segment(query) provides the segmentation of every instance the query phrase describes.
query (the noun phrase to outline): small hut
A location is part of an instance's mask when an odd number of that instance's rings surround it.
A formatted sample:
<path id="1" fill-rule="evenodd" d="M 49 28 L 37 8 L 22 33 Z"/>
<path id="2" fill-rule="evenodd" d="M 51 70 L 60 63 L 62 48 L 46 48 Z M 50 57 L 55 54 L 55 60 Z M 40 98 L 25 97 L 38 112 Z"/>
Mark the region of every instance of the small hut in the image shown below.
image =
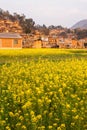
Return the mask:
<path id="1" fill-rule="evenodd" d="M 0 33 L 0 47 L 1 49 L 8 48 L 22 48 L 22 38 L 19 34 L 15 33 L 11 33 L 7 32 L 9 33 Z"/>

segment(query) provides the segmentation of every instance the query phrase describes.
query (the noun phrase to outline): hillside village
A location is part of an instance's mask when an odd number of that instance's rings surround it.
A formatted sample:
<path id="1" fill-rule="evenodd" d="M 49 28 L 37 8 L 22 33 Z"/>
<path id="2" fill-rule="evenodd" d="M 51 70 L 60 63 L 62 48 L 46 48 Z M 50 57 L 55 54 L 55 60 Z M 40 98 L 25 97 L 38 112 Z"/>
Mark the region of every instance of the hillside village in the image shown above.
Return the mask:
<path id="1" fill-rule="evenodd" d="M 36 30 L 35 34 L 22 34 L 23 40 L 23 48 L 87 48 L 87 38 L 82 39 L 78 40 L 74 37 L 76 36 L 72 34 L 68 34 L 67 37 L 62 37 L 64 36 L 59 35 L 61 31 L 63 32 L 66 30 L 62 30 L 54 29 L 52 31 L 51 29 L 49 35 L 45 35 L 37 31 Z"/>
<path id="2" fill-rule="evenodd" d="M 3 19 L 5 20 L 0 20 L 0 33 L 5 32 L 9 32 L 22 33 L 22 31 L 23 31 L 21 26 L 19 25 L 18 21 L 13 22 L 9 20 Z"/>
<path id="3" fill-rule="evenodd" d="M 87 48 L 87 37 L 78 39 L 76 34 L 75 31 L 76 30 L 72 30 L 65 28 L 52 28 L 50 29 L 49 27 L 49 32 L 50 33 L 46 34 L 42 31 L 37 28 L 34 27 L 34 30 L 29 33 L 25 33 L 23 29 L 23 26 L 21 26 L 19 21 L 17 20 L 15 20 L 13 21 L 7 18 L 3 19 L 0 19 L 0 33 L 16 33 L 21 35 L 22 39 L 22 48 Z"/>

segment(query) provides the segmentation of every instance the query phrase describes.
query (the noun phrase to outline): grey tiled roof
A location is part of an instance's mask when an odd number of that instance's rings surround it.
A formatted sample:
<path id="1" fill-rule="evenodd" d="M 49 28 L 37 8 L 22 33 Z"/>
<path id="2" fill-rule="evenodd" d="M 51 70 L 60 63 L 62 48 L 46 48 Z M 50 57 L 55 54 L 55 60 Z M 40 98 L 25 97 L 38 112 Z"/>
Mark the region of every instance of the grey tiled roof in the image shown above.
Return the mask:
<path id="1" fill-rule="evenodd" d="M 19 34 L 15 33 L 0 33 L 0 38 L 22 38 Z"/>

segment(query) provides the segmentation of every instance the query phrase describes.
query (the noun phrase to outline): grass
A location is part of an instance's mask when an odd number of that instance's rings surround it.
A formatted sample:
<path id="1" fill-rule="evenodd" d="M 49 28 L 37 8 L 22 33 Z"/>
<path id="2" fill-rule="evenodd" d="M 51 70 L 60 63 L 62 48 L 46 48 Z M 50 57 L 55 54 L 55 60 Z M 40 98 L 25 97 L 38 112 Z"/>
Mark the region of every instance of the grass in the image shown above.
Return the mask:
<path id="1" fill-rule="evenodd" d="M 83 58 L 87 59 L 87 52 L 86 48 L 85 50 L 80 49 L 82 50 L 76 49 L 35 49 L 37 50 L 33 49 L 24 49 L 20 50 L 0 50 L 0 63 L 6 63 L 20 61 L 26 61 L 27 58 L 27 61 L 34 60 L 38 60 L 39 58 L 44 59 L 53 60 L 53 61 L 71 58 L 74 57 L 72 58 L 76 57 L 74 58 L 79 58 L 79 59 Z"/>

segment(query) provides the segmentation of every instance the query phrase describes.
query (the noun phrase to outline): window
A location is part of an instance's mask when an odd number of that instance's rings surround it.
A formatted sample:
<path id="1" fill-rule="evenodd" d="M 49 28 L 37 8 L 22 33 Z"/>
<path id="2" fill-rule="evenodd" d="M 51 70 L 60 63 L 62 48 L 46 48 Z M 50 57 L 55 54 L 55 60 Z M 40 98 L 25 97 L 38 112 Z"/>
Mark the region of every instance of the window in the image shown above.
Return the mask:
<path id="1" fill-rule="evenodd" d="M 16 44 L 18 44 L 18 39 L 14 39 L 13 43 Z"/>

